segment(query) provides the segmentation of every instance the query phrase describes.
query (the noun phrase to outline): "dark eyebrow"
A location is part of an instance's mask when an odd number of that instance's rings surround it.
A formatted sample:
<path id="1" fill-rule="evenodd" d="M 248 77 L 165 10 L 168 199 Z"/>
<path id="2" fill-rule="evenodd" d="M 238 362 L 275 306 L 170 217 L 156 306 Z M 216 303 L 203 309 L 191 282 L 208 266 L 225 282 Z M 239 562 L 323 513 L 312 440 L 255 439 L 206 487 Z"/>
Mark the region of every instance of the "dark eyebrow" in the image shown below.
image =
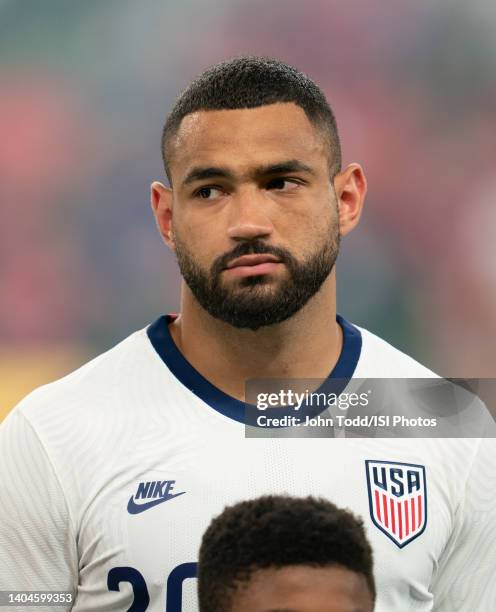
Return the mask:
<path id="1" fill-rule="evenodd" d="M 261 178 L 270 175 L 283 174 L 295 172 L 306 172 L 314 175 L 315 171 L 309 166 L 298 160 L 294 159 L 274 164 L 263 166 L 256 168 L 253 174 L 257 178 Z"/>
<path id="2" fill-rule="evenodd" d="M 258 167 L 251 173 L 255 179 L 259 179 L 267 176 L 283 174 L 294 172 L 306 172 L 315 175 L 315 171 L 309 166 L 300 161 L 295 159 L 273 164 Z M 222 167 L 194 167 L 188 173 L 182 182 L 183 185 L 187 185 L 196 181 L 217 178 L 224 178 L 234 180 L 236 176 L 229 170 Z"/>
<path id="3" fill-rule="evenodd" d="M 233 173 L 226 169 L 221 167 L 195 167 L 189 171 L 185 178 L 182 182 L 183 185 L 186 185 L 196 181 L 214 178 L 224 178 L 233 179 L 234 177 Z"/>

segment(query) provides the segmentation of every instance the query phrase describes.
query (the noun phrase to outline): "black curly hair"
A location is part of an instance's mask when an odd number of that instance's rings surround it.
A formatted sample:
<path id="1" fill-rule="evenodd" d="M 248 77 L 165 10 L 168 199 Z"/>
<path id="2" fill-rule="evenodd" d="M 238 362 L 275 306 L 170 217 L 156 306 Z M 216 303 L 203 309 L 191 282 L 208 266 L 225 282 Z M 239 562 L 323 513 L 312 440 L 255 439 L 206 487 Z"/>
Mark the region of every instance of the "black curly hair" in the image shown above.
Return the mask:
<path id="1" fill-rule="evenodd" d="M 334 113 L 320 88 L 307 76 L 295 68 L 275 59 L 263 57 L 244 56 L 219 63 L 207 69 L 184 90 L 176 101 L 166 120 L 162 134 L 161 148 L 165 170 L 171 185 L 170 162 L 172 152 L 170 144 L 179 127 L 182 120 L 188 114 L 202 110 L 221 110 L 251 108 L 282 102 L 293 102 L 302 108 L 311 122 L 324 133 L 330 150 L 330 173 L 332 178 L 341 168 L 341 151 L 339 137 Z"/>
<path id="2" fill-rule="evenodd" d="M 373 568 L 372 549 L 366 537 L 362 521 L 347 510 L 341 509 L 325 499 L 310 497 L 302 498 L 268 495 L 226 507 L 220 515 L 213 519 L 203 537 L 199 553 L 198 582 L 199 608 L 201 612 L 228 612 L 231 598 L 239 584 L 248 582 L 252 573 L 258 569 L 301 565 L 321 567 L 338 565 L 365 576 L 374 602 L 376 596 Z"/>

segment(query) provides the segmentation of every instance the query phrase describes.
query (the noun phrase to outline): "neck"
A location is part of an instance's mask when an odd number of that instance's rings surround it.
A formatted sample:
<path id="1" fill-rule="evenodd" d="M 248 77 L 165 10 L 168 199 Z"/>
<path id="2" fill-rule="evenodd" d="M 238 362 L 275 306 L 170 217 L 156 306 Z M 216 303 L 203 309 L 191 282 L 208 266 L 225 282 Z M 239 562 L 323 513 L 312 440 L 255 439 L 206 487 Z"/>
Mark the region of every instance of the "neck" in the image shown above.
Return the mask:
<path id="1" fill-rule="evenodd" d="M 342 345 L 342 331 L 336 320 L 335 275 L 334 270 L 316 295 L 295 315 L 282 323 L 261 328 L 256 331 L 236 328 L 210 316 L 197 302 L 187 286 L 183 284 L 181 298 L 181 314 L 170 327 L 172 338 L 179 349 L 192 366 L 214 385 L 231 396 L 244 401 L 244 388 L 246 379 L 267 378 L 324 378 L 328 376 L 339 358 Z"/>

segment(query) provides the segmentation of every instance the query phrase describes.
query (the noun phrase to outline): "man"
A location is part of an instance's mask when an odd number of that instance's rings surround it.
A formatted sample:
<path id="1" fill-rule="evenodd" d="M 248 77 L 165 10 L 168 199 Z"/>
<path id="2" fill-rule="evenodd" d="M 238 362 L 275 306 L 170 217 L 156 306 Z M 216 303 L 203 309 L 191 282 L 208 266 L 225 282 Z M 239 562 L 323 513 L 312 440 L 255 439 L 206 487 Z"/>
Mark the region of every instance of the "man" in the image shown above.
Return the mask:
<path id="1" fill-rule="evenodd" d="M 0 455 L 0 589 L 37 590 L 63 589 L 75 594 L 74 610 L 197 610 L 195 584 L 196 558 L 200 537 L 211 518 L 227 504 L 268 493 L 322 496 L 365 517 L 377 561 L 378 612 L 402 610 L 485 612 L 496 608 L 492 577 L 495 569 L 496 527 L 494 454 L 488 440 L 397 440 L 245 438 L 244 381 L 257 378 L 338 379 L 385 377 L 430 377 L 434 374 L 371 333 L 336 315 L 335 264 L 340 238 L 357 226 L 367 188 L 363 171 L 357 163 L 342 168 L 335 119 L 322 92 L 309 78 L 279 61 L 244 57 L 210 68 L 181 95 L 169 115 L 163 133 L 163 154 L 171 188 L 156 182 L 152 184 L 152 205 L 161 235 L 176 254 L 183 278 L 180 317 L 164 316 L 64 379 L 33 392 L 2 424 Z"/>
<path id="2" fill-rule="evenodd" d="M 297 612 L 373 612 L 375 593 L 372 550 L 366 538 L 362 521 L 326 500 L 313 498 L 294 498 L 287 496 L 265 496 L 228 507 L 212 521 L 203 537 L 199 555 L 198 576 L 199 612 L 274 612 L 280 610 Z"/>

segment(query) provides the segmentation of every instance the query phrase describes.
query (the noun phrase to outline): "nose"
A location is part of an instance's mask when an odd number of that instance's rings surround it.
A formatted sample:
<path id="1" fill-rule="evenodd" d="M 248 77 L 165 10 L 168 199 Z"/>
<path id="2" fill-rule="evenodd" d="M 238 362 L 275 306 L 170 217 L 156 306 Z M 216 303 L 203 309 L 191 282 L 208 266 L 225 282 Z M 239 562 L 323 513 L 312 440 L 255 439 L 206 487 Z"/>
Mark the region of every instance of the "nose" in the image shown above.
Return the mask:
<path id="1" fill-rule="evenodd" d="M 267 238 L 273 233 L 273 226 L 268 214 L 268 208 L 269 204 L 257 189 L 240 189 L 238 193 L 233 197 L 230 208 L 228 229 L 227 231 L 228 237 L 236 241 L 251 240 L 258 238 Z"/>

